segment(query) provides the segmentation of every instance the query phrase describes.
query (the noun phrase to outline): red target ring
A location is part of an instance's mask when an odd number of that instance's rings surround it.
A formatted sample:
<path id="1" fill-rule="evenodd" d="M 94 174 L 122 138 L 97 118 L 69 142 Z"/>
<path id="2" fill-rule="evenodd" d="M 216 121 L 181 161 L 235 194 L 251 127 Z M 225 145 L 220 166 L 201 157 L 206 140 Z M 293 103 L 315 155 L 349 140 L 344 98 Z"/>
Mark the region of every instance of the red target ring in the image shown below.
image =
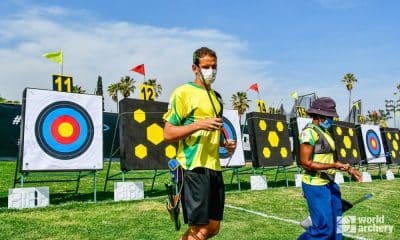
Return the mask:
<path id="1" fill-rule="evenodd" d="M 377 144 L 376 139 L 372 138 L 371 137 L 370 142 L 371 148 L 375 150 L 377 149 Z"/>
<path id="2" fill-rule="evenodd" d="M 79 136 L 80 132 L 80 128 L 78 122 L 73 118 L 67 115 L 64 115 L 60 116 L 56 119 L 54 121 L 51 125 L 51 133 L 56 141 L 62 144 L 70 144 L 74 142 Z"/>

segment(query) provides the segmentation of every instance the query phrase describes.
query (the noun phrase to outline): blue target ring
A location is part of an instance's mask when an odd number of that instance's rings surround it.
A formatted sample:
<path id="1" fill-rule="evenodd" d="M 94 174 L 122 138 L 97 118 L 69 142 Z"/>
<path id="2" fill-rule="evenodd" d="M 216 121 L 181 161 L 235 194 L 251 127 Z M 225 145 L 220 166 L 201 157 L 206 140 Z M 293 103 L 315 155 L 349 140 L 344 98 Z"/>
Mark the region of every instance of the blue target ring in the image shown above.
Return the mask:
<path id="1" fill-rule="evenodd" d="M 378 157 L 380 157 L 381 151 L 381 143 L 377 134 L 374 130 L 370 129 L 366 132 L 366 142 L 367 148 L 371 155 L 377 158 Z"/>
<path id="2" fill-rule="evenodd" d="M 92 142 L 94 132 L 93 123 L 89 115 L 85 109 L 75 103 L 67 101 L 60 101 L 49 105 L 38 115 L 35 126 L 35 133 L 37 141 L 42 150 L 49 155 L 57 159 L 66 160 L 72 159 L 82 154 L 88 149 Z"/>
<path id="3" fill-rule="evenodd" d="M 233 140 L 237 141 L 237 135 L 235 129 L 229 119 L 222 117 L 223 119 L 223 125 L 221 129 L 220 139 L 221 145 L 222 145 L 225 140 Z M 219 149 L 219 157 L 223 159 L 230 157 L 229 154 L 228 150 L 224 147 L 220 146 Z"/>

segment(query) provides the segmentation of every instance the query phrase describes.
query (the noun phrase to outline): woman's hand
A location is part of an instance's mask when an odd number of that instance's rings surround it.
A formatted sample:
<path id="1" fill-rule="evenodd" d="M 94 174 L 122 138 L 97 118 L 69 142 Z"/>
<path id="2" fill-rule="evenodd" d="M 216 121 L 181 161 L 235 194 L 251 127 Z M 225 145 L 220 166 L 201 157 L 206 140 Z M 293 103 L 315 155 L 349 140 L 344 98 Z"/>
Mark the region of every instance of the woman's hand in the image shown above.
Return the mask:
<path id="1" fill-rule="evenodd" d="M 342 171 L 347 171 L 351 168 L 350 164 L 347 164 L 339 162 L 335 162 L 335 168 Z"/>
<path id="2" fill-rule="evenodd" d="M 358 170 L 354 168 L 350 168 L 348 171 L 349 174 L 358 182 L 362 182 L 362 175 Z"/>

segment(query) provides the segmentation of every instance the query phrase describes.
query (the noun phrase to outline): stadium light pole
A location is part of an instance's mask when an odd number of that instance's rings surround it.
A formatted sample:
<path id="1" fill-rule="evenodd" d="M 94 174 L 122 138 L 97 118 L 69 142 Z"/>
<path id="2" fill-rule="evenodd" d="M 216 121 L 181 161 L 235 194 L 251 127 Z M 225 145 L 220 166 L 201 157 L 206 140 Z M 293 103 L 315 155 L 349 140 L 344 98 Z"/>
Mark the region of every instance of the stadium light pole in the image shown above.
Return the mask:
<path id="1" fill-rule="evenodd" d="M 397 99 L 396 101 L 389 99 L 390 100 L 385 100 L 385 105 L 387 114 L 388 113 L 393 112 L 394 126 L 395 129 L 396 127 L 396 113 L 399 112 L 400 112 L 400 99 Z"/>

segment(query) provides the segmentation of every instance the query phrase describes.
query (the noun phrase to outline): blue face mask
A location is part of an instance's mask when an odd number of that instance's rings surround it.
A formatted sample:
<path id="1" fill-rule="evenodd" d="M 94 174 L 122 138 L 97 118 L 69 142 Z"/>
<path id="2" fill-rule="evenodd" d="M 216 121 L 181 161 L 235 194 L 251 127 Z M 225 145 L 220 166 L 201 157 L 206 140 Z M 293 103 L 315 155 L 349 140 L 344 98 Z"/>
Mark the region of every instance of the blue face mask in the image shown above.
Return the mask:
<path id="1" fill-rule="evenodd" d="M 320 126 L 321 127 L 325 129 L 326 129 L 326 130 L 331 128 L 333 124 L 333 119 L 331 118 L 326 118 L 324 122 L 322 122 L 319 124 Z"/>

